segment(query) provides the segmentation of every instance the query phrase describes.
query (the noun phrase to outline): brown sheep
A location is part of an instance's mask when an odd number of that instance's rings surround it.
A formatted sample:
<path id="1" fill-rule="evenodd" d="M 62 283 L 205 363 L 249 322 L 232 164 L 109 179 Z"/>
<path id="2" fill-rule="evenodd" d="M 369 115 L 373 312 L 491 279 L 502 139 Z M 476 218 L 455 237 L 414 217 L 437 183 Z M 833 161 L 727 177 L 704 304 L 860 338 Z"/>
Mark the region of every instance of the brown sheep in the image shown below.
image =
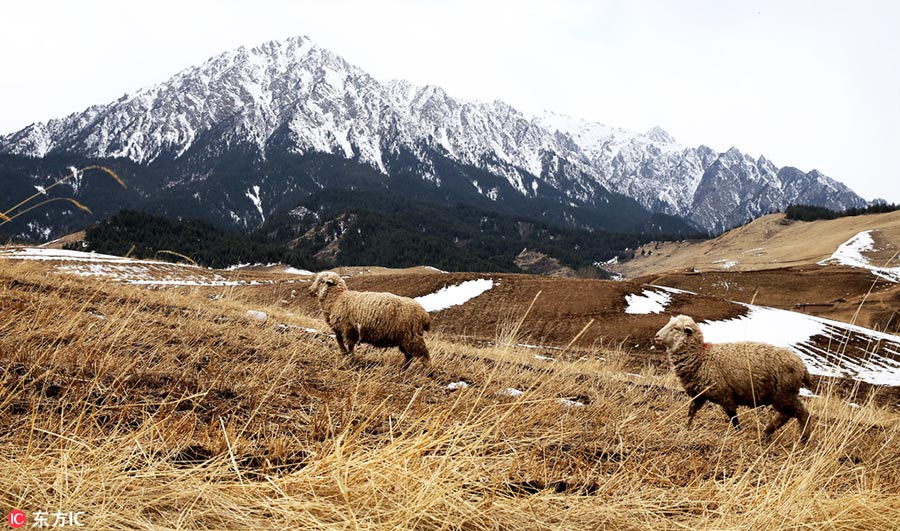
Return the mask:
<path id="1" fill-rule="evenodd" d="M 328 325 L 333 329 L 341 354 L 351 355 L 356 344 L 360 342 L 383 348 L 398 346 L 405 357 L 403 371 L 408 368 L 413 358 L 419 357 L 425 364 L 429 364 L 429 354 L 422 334 L 430 329 L 431 320 L 429 315 L 419 303 L 409 298 L 381 292 L 360 292 L 348 290 L 345 281 L 335 272 L 325 271 L 318 274 L 309 289 L 310 295 L 317 298 Z"/>
<path id="2" fill-rule="evenodd" d="M 801 359 L 788 349 L 762 343 L 744 342 L 713 344 L 704 343 L 703 333 L 691 317 L 680 315 L 672 318 L 655 336 L 655 342 L 665 346 L 670 361 L 687 394 L 692 397 L 686 426 L 690 427 L 697 411 L 708 401 L 719 404 L 728 416 L 736 429 L 741 429 L 736 413 L 737 406 L 755 407 L 770 404 L 775 412 L 764 432 L 767 440 L 792 417 L 796 417 L 801 429 L 800 442 L 807 442 L 812 428 L 810 416 L 799 398 L 800 387 L 811 385 L 810 375 Z"/>

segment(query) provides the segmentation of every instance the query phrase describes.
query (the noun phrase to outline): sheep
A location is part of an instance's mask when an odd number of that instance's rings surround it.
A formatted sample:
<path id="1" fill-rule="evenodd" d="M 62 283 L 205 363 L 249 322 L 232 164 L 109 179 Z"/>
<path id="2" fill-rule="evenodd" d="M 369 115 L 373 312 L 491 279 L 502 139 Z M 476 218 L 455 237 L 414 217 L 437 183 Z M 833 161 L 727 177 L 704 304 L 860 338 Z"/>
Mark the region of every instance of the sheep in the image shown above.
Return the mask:
<path id="1" fill-rule="evenodd" d="M 420 358 L 426 366 L 430 360 L 428 350 L 423 337 L 424 332 L 430 330 L 431 318 L 424 308 L 417 302 L 409 298 L 381 292 L 360 292 L 348 290 L 345 282 L 337 273 L 325 271 L 317 274 L 309 289 L 309 294 L 317 298 L 327 323 L 333 330 L 340 352 L 345 356 L 351 355 L 356 344 L 360 342 L 383 348 L 398 346 L 405 357 L 403 370 L 407 369 L 414 357 Z"/>
<path id="2" fill-rule="evenodd" d="M 763 343 L 741 342 L 714 344 L 705 343 L 700 328 L 690 316 L 680 315 L 672 318 L 655 336 L 655 342 L 666 347 L 668 357 L 685 391 L 692 397 L 686 426 L 690 428 L 696 412 L 708 401 L 719 404 L 731 420 L 732 425 L 739 430 L 740 426 L 736 413 L 737 406 L 750 406 L 771 405 L 775 412 L 764 431 L 766 440 L 792 417 L 796 417 L 801 430 L 800 441 L 806 443 L 812 429 L 810 415 L 799 398 L 799 389 L 804 385 L 811 386 L 810 376 L 802 360 L 790 350 Z"/>

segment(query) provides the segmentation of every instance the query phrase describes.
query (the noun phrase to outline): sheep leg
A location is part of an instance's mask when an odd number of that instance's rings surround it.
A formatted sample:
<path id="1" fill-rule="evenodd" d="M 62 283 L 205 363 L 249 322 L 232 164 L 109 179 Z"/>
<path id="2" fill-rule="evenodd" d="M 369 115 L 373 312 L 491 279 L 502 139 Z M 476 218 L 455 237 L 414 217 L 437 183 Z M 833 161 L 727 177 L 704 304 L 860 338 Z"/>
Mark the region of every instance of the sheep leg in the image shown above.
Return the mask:
<path id="1" fill-rule="evenodd" d="M 347 350 L 345 347 L 343 340 L 343 336 L 341 332 L 335 329 L 335 338 L 342 356 L 347 356 L 348 354 Z"/>
<path id="2" fill-rule="evenodd" d="M 801 430 L 800 441 L 802 443 L 807 443 L 813 428 L 813 424 L 811 416 L 802 403 L 797 400 L 796 417 Z"/>
<path id="3" fill-rule="evenodd" d="M 428 350 L 423 338 L 417 337 L 405 342 L 399 346 L 400 351 L 404 354 L 405 358 L 403 366 L 404 371 L 408 368 L 413 358 L 417 357 L 421 359 L 424 365 L 428 365 L 430 360 Z"/>
<path id="4" fill-rule="evenodd" d="M 687 428 L 690 428 L 692 424 L 695 415 L 701 408 L 706 402 L 706 398 L 702 396 L 697 396 L 692 399 L 689 409 L 688 416 Z"/>
<path id="5" fill-rule="evenodd" d="M 793 416 L 793 412 L 776 411 L 764 431 L 765 438 L 768 442 L 775 431 L 779 429 Z"/>
<path id="6" fill-rule="evenodd" d="M 404 355 L 405 358 L 402 367 L 401 371 L 406 371 L 409 367 L 413 358 L 414 357 L 403 349 L 401 349 L 401 351 Z"/>
<path id="7" fill-rule="evenodd" d="M 352 328 L 346 333 L 347 353 L 348 355 L 352 354 L 359 339 L 359 334 L 357 330 Z"/>
<path id="8" fill-rule="evenodd" d="M 722 407 L 726 414 L 729 418 L 731 423 L 736 430 L 742 430 L 737 416 L 737 412 L 735 407 L 730 405 L 726 406 L 723 405 Z"/>

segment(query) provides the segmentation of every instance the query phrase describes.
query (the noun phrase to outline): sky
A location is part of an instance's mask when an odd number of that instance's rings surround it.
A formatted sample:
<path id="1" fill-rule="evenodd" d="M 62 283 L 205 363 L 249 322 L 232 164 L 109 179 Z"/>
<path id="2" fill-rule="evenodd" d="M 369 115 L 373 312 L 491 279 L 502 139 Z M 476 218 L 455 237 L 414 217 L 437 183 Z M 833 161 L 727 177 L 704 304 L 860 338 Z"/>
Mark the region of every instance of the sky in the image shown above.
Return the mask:
<path id="1" fill-rule="evenodd" d="M 723 152 L 733 146 L 753 156 L 764 155 L 777 165 L 818 170 L 844 183 L 868 200 L 878 197 L 900 204 L 900 176 L 897 172 L 900 136 L 900 1 L 716 1 L 700 0 L 402 1 L 205 0 L 63 1 L 32 0 L 5 4 L 0 30 L 0 136 L 37 122 L 63 116 L 166 80 L 175 73 L 230 49 L 303 34 L 383 81 L 394 79 L 441 86 L 455 97 L 484 101 L 503 100 L 531 116 L 549 110 L 640 132 L 659 125 L 684 145 L 706 145 Z"/>

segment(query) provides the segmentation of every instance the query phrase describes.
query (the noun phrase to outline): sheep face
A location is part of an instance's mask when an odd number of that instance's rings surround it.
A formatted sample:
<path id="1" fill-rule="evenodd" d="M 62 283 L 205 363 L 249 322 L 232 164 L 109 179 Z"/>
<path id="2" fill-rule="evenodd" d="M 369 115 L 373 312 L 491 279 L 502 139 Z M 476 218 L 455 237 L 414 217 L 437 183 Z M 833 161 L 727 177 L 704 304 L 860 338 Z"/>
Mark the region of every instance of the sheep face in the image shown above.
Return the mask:
<path id="1" fill-rule="evenodd" d="M 346 290 L 346 285 L 343 279 L 336 273 L 329 271 L 325 271 L 317 274 L 313 282 L 308 289 L 309 295 L 315 297 L 321 301 L 324 299 L 331 290 L 337 290 L 342 291 Z"/>
<path id="2" fill-rule="evenodd" d="M 699 327 L 690 316 L 680 315 L 671 318 L 669 322 L 655 334 L 654 342 L 665 346 L 668 352 L 675 352 L 680 350 L 691 337 L 701 333 Z"/>

